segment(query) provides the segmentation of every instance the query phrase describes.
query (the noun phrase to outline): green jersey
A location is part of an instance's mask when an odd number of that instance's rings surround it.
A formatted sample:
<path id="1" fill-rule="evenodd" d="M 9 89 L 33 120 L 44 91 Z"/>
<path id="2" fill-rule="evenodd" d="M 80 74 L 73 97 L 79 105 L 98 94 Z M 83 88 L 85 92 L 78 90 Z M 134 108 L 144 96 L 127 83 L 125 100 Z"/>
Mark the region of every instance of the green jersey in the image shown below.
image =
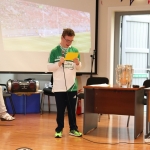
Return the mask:
<path id="1" fill-rule="evenodd" d="M 52 91 L 55 92 L 72 91 L 77 91 L 77 88 L 76 71 L 80 69 L 81 67 L 81 61 L 79 65 L 77 65 L 71 60 L 66 60 L 64 63 L 64 65 L 59 67 L 58 64 L 59 60 L 60 61 L 61 56 L 64 55 L 65 58 L 65 55 L 69 52 L 74 52 L 78 53 L 77 49 L 71 46 L 67 49 L 66 50 L 62 50 L 62 47 L 59 45 L 53 49 L 50 54 L 48 61 L 48 70 L 52 72 L 53 72 L 53 87 Z M 78 57 L 80 61 L 80 55 L 78 54 Z M 63 51 L 63 54 L 62 53 Z"/>

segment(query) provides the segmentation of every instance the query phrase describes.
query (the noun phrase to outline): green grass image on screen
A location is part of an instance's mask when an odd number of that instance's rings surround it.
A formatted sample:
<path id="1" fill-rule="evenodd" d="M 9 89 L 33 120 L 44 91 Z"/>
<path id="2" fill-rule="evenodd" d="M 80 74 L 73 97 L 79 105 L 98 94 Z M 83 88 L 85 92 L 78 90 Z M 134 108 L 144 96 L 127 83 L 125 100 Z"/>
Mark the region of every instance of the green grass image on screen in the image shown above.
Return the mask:
<path id="1" fill-rule="evenodd" d="M 10 38 L 6 38 L 3 40 L 4 48 L 5 51 L 34 51 L 48 52 L 59 44 L 61 36 L 62 35 L 56 36 L 42 37 L 38 36 L 40 37 L 35 36 L 21 37 Z M 76 47 L 79 51 L 83 53 L 84 52 L 89 52 L 91 47 L 91 37 L 89 32 L 85 32 L 83 33 L 76 33 L 76 35 L 72 44 L 72 46 Z"/>

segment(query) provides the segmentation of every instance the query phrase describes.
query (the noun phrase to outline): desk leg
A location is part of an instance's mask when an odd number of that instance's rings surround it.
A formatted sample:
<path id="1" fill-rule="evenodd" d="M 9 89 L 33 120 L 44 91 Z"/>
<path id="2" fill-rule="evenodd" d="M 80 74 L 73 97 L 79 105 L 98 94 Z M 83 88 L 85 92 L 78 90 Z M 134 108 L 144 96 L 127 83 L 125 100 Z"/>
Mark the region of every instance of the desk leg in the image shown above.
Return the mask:
<path id="1" fill-rule="evenodd" d="M 86 134 L 90 131 L 96 128 L 97 128 L 98 121 L 98 117 L 99 115 L 98 114 L 90 113 L 84 113 L 83 129 L 83 134 Z"/>
<path id="2" fill-rule="evenodd" d="M 83 134 L 85 134 L 91 130 L 92 130 L 96 128 L 97 128 L 98 122 L 98 116 L 100 116 L 96 113 L 93 113 L 94 109 L 94 103 L 93 103 L 95 96 L 94 98 L 94 94 L 93 89 L 85 89 L 84 94 L 84 112 L 83 127 Z"/>
<path id="3" fill-rule="evenodd" d="M 146 117 L 146 133 L 145 138 L 148 138 L 150 135 L 150 92 L 148 89 L 147 94 L 147 104 Z"/>
<path id="4" fill-rule="evenodd" d="M 135 92 L 135 110 L 134 125 L 134 138 L 136 139 L 143 131 L 143 123 L 144 117 L 143 119 L 144 113 L 143 99 L 144 93 L 144 89 L 142 89 Z"/>
<path id="5" fill-rule="evenodd" d="M 148 122 L 148 137 L 150 137 L 150 122 Z"/>
<path id="6" fill-rule="evenodd" d="M 146 111 L 146 129 L 145 138 L 148 138 L 150 135 L 150 122 L 148 120 L 148 111 Z M 148 110 L 148 107 L 147 108 Z"/>

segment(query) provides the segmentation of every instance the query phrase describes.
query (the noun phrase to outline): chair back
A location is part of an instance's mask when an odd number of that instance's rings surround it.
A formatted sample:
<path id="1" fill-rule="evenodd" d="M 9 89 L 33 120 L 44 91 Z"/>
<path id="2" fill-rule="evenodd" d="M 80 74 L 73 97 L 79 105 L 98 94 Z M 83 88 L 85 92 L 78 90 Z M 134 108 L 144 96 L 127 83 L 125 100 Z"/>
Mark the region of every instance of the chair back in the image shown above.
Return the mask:
<path id="1" fill-rule="evenodd" d="M 150 87 L 150 79 L 148 79 L 143 82 L 143 86 L 146 88 Z"/>
<path id="2" fill-rule="evenodd" d="M 99 84 L 105 84 L 103 83 L 109 84 L 109 79 L 106 77 L 91 77 L 87 79 L 87 81 L 86 85 Z"/>
<path id="3" fill-rule="evenodd" d="M 54 93 L 52 91 L 52 87 L 48 87 L 49 88 L 43 88 L 43 90 L 44 94 L 50 96 L 54 96 Z M 51 80 L 50 81 L 52 86 L 53 86 L 53 73 L 51 76 Z"/>
<path id="4" fill-rule="evenodd" d="M 49 81 L 51 81 L 51 85 L 53 85 L 53 73 L 51 76 L 51 80 Z"/>
<path id="5" fill-rule="evenodd" d="M 143 86 L 146 88 L 150 87 L 150 79 L 148 79 L 143 82 Z M 147 96 L 147 94 L 148 93 L 144 92 L 144 95 Z"/>

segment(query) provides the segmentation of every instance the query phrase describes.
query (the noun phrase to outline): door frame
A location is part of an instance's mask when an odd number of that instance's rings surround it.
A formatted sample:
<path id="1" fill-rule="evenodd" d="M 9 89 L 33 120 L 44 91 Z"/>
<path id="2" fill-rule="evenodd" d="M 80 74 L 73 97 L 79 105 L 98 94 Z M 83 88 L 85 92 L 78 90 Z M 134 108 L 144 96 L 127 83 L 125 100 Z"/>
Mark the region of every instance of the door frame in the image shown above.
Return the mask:
<path id="1" fill-rule="evenodd" d="M 121 37 L 122 39 L 121 35 L 122 29 L 121 27 L 122 23 L 122 16 L 127 15 L 143 15 L 150 14 L 150 11 L 130 11 L 126 12 L 115 12 L 114 31 L 114 56 L 113 75 L 114 73 L 113 79 L 113 83 L 116 83 L 116 76 L 115 69 L 118 63 L 119 65 L 120 63 L 121 47 Z"/>

